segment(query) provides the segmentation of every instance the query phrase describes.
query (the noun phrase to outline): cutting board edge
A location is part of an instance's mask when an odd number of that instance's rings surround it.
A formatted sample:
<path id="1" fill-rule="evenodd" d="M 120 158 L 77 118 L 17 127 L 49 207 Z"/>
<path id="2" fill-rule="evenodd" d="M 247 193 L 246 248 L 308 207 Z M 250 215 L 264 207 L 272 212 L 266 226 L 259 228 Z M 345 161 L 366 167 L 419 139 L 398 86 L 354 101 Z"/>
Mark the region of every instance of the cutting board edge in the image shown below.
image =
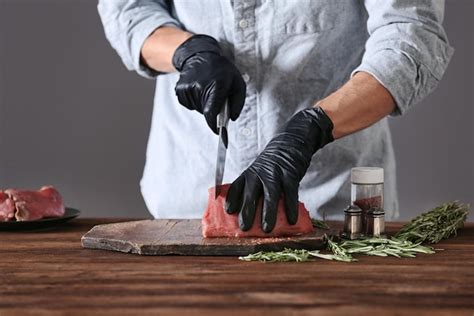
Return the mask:
<path id="1" fill-rule="evenodd" d="M 81 244 L 83 248 L 91 249 L 95 249 L 115 251 L 119 252 L 137 254 L 141 255 L 140 247 L 128 241 L 114 240 L 115 239 L 106 238 L 88 237 L 84 235 L 81 239 Z"/>
<path id="2" fill-rule="evenodd" d="M 323 249 L 325 244 L 323 240 L 317 239 L 292 241 L 286 244 L 282 243 L 268 244 L 244 245 L 200 245 L 192 244 L 179 247 L 175 245 L 138 245 L 128 241 L 115 240 L 107 238 L 101 238 L 82 236 L 81 241 L 82 247 L 88 249 L 96 249 L 141 255 L 151 256 L 174 255 L 197 256 L 243 256 L 261 251 L 281 251 L 287 248 L 296 249 L 319 250 Z"/>
<path id="3" fill-rule="evenodd" d="M 143 220 L 118 223 L 103 224 L 94 226 L 85 234 L 81 237 L 81 243 L 83 248 L 92 249 L 98 249 L 149 256 L 172 255 L 207 256 L 242 256 L 261 251 L 280 251 L 286 248 L 299 249 L 306 249 L 310 250 L 323 249 L 325 244 L 322 236 L 312 235 L 295 236 L 294 239 L 283 240 L 273 243 L 254 243 L 250 242 L 248 243 L 222 244 L 220 238 L 201 238 L 193 240 L 189 243 L 181 243 L 175 239 L 170 243 L 166 244 L 148 243 L 143 243 L 130 240 L 121 239 L 107 232 L 107 230 L 117 226 L 121 226 L 128 223 L 132 225 L 132 229 L 136 229 L 136 225 L 158 221 L 181 221 L 179 220 Z M 195 225 L 191 225 L 199 220 L 182 220 L 196 229 Z"/>

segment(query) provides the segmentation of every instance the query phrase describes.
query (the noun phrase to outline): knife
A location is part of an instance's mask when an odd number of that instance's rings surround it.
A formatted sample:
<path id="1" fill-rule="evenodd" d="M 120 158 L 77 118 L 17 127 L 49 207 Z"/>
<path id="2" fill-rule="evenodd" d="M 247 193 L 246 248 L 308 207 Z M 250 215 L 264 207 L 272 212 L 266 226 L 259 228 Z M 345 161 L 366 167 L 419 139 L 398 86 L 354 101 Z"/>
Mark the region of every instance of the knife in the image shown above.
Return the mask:
<path id="1" fill-rule="evenodd" d="M 220 187 L 222 184 L 225 166 L 226 154 L 227 149 L 228 145 L 228 138 L 227 127 L 229 119 L 229 113 L 228 102 L 226 99 L 225 103 L 217 117 L 217 126 L 219 137 L 217 151 L 216 169 L 215 176 L 215 198 L 216 200 L 220 192 Z"/>

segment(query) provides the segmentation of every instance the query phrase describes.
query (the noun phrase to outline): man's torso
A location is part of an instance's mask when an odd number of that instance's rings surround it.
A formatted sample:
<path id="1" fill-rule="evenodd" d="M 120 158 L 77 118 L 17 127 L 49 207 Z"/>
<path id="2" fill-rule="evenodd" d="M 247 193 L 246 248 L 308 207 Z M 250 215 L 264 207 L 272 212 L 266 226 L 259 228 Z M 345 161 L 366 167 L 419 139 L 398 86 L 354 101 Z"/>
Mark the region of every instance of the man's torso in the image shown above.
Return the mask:
<path id="1" fill-rule="evenodd" d="M 173 1 L 173 14 L 186 30 L 195 33 L 204 33 L 216 38 L 227 55 L 233 60 L 247 82 L 247 96 L 244 108 L 238 120 L 229 124 L 229 143 L 224 182 L 231 182 L 250 164 L 282 125 L 296 112 L 312 105 L 338 88 L 348 80 L 351 73 L 360 63 L 368 35 L 366 28 L 367 14 L 361 1 L 304 0 L 294 1 L 210 1 L 181 1 Z M 152 214 L 157 217 L 200 217 L 205 209 L 208 187 L 213 185 L 217 144 L 217 137 L 211 132 L 200 114 L 186 109 L 178 103 L 173 89 L 179 75 L 175 73 L 158 76 L 153 118 L 147 153 L 147 160 L 141 185 L 144 198 Z M 339 140 L 324 148 L 315 155 L 309 169 L 300 186 L 300 200 L 304 202 L 313 217 L 335 218 L 342 215 L 342 208 L 350 202 L 349 168 L 356 166 L 378 166 L 386 168 L 386 191 L 385 206 L 389 218 L 397 215 L 398 209 L 395 184 L 395 161 L 387 121 L 383 120 L 367 129 Z"/>

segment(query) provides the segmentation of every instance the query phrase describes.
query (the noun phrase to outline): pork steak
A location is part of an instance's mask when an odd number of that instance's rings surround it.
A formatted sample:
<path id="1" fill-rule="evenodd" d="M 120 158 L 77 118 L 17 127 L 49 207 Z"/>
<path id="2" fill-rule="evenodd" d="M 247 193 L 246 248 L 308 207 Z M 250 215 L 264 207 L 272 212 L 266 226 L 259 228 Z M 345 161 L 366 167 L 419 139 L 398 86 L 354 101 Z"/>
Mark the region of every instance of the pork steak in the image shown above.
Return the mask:
<path id="1" fill-rule="evenodd" d="M 224 205 L 227 193 L 230 185 L 226 184 L 221 186 L 220 195 L 215 200 L 215 188 L 209 188 L 209 194 L 208 205 L 206 210 L 202 219 L 202 233 L 205 238 L 214 237 L 275 237 L 301 235 L 312 232 L 313 228 L 310 216 L 303 203 L 299 202 L 298 209 L 298 222 L 294 225 L 289 225 L 287 221 L 284 206 L 284 201 L 281 199 L 278 204 L 277 219 L 275 227 L 270 233 L 263 232 L 261 222 L 261 214 L 262 202 L 257 208 L 256 214 L 252 228 L 244 232 L 239 228 L 238 219 L 238 214 L 227 214 L 224 209 Z"/>

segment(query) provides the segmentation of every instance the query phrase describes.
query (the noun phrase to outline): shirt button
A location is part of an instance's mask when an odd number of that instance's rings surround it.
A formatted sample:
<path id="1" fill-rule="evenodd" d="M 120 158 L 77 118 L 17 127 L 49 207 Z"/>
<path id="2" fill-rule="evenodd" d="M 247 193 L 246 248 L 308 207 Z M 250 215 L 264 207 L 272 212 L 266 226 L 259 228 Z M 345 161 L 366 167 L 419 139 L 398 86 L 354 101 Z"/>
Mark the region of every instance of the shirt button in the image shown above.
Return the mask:
<path id="1" fill-rule="evenodd" d="M 242 77 L 245 83 L 248 83 L 250 79 L 250 77 L 247 73 L 243 73 L 245 74 L 242 74 Z"/>
<path id="2" fill-rule="evenodd" d="M 244 19 L 243 19 L 239 21 L 239 26 L 243 29 L 245 29 L 248 25 L 248 21 Z"/>
<path id="3" fill-rule="evenodd" d="M 245 128 L 242 128 L 240 132 L 241 132 L 242 135 L 247 137 L 251 135 L 252 133 L 252 129 L 247 127 L 243 127 Z"/>

